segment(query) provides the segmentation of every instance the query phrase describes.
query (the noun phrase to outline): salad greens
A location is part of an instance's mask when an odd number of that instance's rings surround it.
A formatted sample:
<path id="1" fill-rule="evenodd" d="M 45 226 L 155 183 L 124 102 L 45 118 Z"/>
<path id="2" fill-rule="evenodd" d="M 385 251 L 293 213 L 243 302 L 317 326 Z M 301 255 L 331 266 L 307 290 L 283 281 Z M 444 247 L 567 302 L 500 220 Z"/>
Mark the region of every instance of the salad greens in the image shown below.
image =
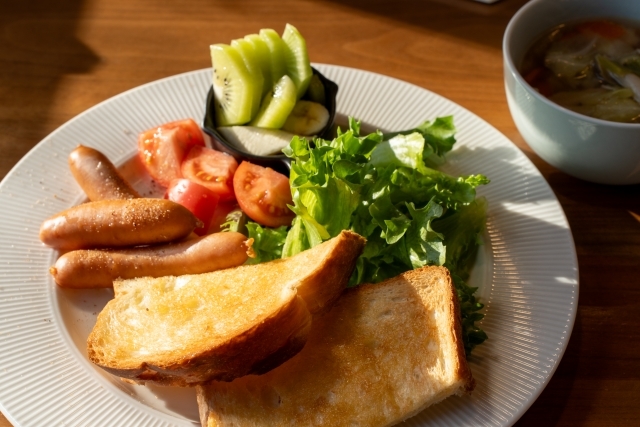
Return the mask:
<path id="1" fill-rule="evenodd" d="M 475 289 L 466 284 L 473 263 L 485 222 L 486 200 L 476 197 L 476 187 L 490 182 L 484 175 L 454 177 L 434 169 L 445 162 L 444 156 L 455 144 L 455 128 L 451 117 L 442 117 L 406 131 L 384 134 L 379 131 L 366 135 L 360 135 L 360 122 L 349 119 L 349 130 L 338 129 L 337 137 L 330 141 L 318 138 L 312 141 L 296 136 L 283 151 L 291 160 L 290 182 L 296 216 L 290 228 L 268 229 L 252 223 L 247 224 L 250 237 L 254 238 L 255 263 L 277 258 L 292 256 L 337 235 L 344 229 L 349 229 L 365 237 L 367 242 L 350 282 L 350 286 L 381 281 L 408 270 L 428 265 L 444 265 L 450 270 L 461 304 L 463 323 L 463 337 L 467 354 L 488 336 L 474 324 L 484 316 L 478 312 L 483 306 L 474 295 Z"/>

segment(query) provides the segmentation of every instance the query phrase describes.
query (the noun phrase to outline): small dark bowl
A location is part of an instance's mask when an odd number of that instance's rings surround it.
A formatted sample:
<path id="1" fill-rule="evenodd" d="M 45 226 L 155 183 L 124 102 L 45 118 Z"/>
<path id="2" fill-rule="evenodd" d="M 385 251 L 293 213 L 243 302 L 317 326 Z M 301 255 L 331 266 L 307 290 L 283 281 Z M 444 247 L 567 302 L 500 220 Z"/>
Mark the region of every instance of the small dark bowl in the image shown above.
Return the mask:
<path id="1" fill-rule="evenodd" d="M 290 159 L 283 154 L 272 155 L 268 156 L 260 156 L 242 151 L 231 145 L 217 130 L 214 111 L 213 100 L 213 89 L 210 88 L 207 96 L 205 116 L 203 122 L 203 129 L 211 138 L 213 148 L 231 155 L 239 162 L 245 160 L 258 165 L 271 168 L 288 176 L 290 169 Z M 314 68 L 312 68 L 313 73 L 319 77 L 325 89 L 325 106 L 329 112 L 330 117 L 328 123 L 318 136 L 328 139 L 332 138 L 333 130 L 333 124 L 336 113 L 336 98 L 338 90 L 337 84 L 327 78 Z"/>

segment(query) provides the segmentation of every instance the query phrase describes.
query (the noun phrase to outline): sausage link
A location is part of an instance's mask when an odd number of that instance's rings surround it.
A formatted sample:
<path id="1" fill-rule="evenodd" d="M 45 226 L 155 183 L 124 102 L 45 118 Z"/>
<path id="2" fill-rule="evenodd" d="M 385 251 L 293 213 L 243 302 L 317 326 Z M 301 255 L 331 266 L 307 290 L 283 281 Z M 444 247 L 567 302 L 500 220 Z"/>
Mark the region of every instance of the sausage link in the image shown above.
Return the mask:
<path id="1" fill-rule="evenodd" d="M 127 183 L 113 164 L 104 154 L 99 151 L 89 147 L 80 145 L 70 153 L 68 160 L 70 169 L 75 179 L 91 201 L 111 199 L 131 199 L 140 197 L 138 193 Z"/>
<path id="2" fill-rule="evenodd" d="M 50 271 L 59 286 L 67 288 L 96 288 L 111 287 L 116 278 L 128 279 L 139 277 L 158 277 L 172 275 L 195 274 L 208 272 L 241 265 L 247 260 L 249 248 L 251 244 L 243 234 L 235 232 L 221 232 L 181 242 L 155 246 L 128 249 L 88 250 L 77 250 L 66 253 L 60 257 Z"/>
<path id="3" fill-rule="evenodd" d="M 165 199 L 139 198 L 135 199 L 94 201 L 72 207 L 44 221 L 40 229 L 40 239 L 45 244 L 63 251 L 78 249 L 124 247 L 165 243 L 184 238 L 203 224 L 186 208 L 179 204 Z"/>

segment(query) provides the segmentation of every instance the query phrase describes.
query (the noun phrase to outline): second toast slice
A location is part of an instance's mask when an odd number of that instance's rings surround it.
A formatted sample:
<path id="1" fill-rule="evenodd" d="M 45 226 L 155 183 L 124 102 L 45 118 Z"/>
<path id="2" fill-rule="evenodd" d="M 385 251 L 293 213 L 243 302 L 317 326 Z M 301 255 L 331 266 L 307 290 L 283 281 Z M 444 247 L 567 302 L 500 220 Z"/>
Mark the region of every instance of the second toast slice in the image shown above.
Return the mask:
<path id="1" fill-rule="evenodd" d="M 383 427 L 393 425 L 454 394 L 463 394 L 474 389 L 474 381 L 466 360 L 462 342 L 458 298 L 447 268 L 430 266 L 407 272 L 378 284 L 366 284 L 347 290 L 330 311 L 314 319 L 308 342 L 299 354 L 266 374 L 245 376 L 230 382 L 218 382 L 196 388 L 202 427 L 315 426 L 356 426 Z"/>
<path id="2" fill-rule="evenodd" d="M 335 238 L 293 257 L 261 264 L 233 268 L 205 274 L 134 279 L 114 282 L 116 297 L 108 303 L 98 317 L 96 324 L 88 339 L 88 355 L 92 362 L 115 375 L 138 382 L 150 381 L 164 385 L 190 386 L 216 380 L 228 381 L 247 374 L 266 372 L 293 356 L 304 346 L 310 329 L 312 314 L 329 308 L 344 290 L 364 245 L 364 239 L 355 233 L 344 231 Z"/>

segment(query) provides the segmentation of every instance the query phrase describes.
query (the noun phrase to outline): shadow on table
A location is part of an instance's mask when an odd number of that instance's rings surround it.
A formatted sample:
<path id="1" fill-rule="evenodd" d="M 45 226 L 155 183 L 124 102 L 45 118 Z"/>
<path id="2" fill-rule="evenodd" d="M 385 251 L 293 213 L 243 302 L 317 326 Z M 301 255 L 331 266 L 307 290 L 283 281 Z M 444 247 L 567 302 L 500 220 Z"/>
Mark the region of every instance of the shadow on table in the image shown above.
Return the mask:
<path id="1" fill-rule="evenodd" d="M 5 2 L 0 19 L 0 103 L 4 107 L 0 112 L 0 125 L 4 131 L 0 141 L 0 177 L 3 177 L 16 162 L 52 129 L 47 129 L 46 124 L 56 92 L 63 76 L 73 73 L 85 73 L 92 69 L 99 60 L 97 56 L 75 36 L 83 6 L 83 0 L 54 1 L 40 0 Z"/>
<path id="2" fill-rule="evenodd" d="M 556 425 L 568 422 L 573 425 L 581 425 L 589 421 L 589 414 L 593 404 L 604 391 L 606 384 L 602 380 L 638 379 L 637 369 L 633 366 L 635 354 L 630 356 L 627 343 L 630 328 L 636 323 L 637 303 L 640 292 L 637 288 L 637 261 L 640 256 L 640 246 L 631 243 L 640 241 L 640 219 L 633 216 L 640 214 L 640 185 L 620 186 L 603 185 L 586 182 L 557 171 L 552 171 L 545 176 L 562 204 L 573 233 L 576 244 L 580 249 L 578 255 L 580 267 L 580 298 L 579 309 L 571 339 L 563 359 L 546 389 L 516 425 L 521 426 Z M 564 411 L 571 411 L 571 420 L 563 419 Z M 601 250 L 603 242 L 608 249 L 606 253 Z M 575 377 L 581 378 L 581 382 L 576 384 Z M 612 277 L 616 277 L 616 283 L 610 283 Z M 573 408 L 566 408 L 570 400 Z"/>
<path id="3" fill-rule="evenodd" d="M 579 258 L 581 269 L 581 303 L 587 307 L 609 310 L 626 310 L 638 302 L 640 297 L 640 290 L 637 285 L 637 269 L 640 256 L 640 185 L 619 186 L 595 184 L 577 179 L 560 172 L 547 174 L 548 181 L 563 205 L 576 242 L 576 246 L 580 247 Z M 616 284 L 611 283 L 612 276 L 616 278 Z"/>
<path id="4" fill-rule="evenodd" d="M 473 43 L 481 43 L 493 48 L 501 49 L 502 41 L 502 35 L 509 21 L 515 12 L 527 2 L 527 0 L 503 0 L 493 4 L 486 4 L 471 0 L 424 0 L 417 2 L 413 0 L 321 0 L 336 3 L 338 7 L 356 8 L 367 14 L 375 14 L 407 25 L 419 27 L 458 38 L 466 39 Z M 487 31 L 487 27 L 496 28 L 498 31 Z M 455 18 L 451 18 L 453 10 Z"/>
<path id="5" fill-rule="evenodd" d="M 627 211 L 633 211 L 640 216 L 640 184 L 632 185 L 608 185 L 591 183 L 570 176 L 561 172 L 549 174 L 548 179 L 550 184 L 558 194 L 566 197 L 571 200 L 597 207 L 611 208 L 616 209 L 623 209 Z"/>

